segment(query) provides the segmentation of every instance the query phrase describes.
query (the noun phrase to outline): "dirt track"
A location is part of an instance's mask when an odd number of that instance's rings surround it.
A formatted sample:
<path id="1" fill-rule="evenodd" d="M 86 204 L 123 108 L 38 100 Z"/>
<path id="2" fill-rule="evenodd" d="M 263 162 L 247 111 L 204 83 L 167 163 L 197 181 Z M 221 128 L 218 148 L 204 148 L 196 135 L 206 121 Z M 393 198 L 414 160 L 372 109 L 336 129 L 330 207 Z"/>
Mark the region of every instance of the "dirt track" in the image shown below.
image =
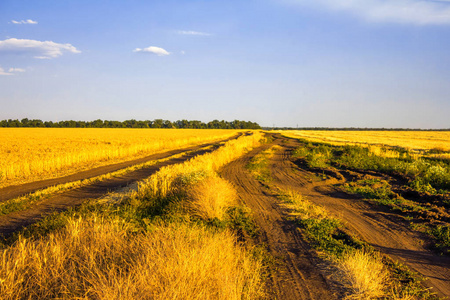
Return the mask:
<path id="1" fill-rule="evenodd" d="M 199 149 L 205 147 L 236 138 L 242 135 L 240 132 L 239 134 L 231 138 L 220 141 L 182 148 L 155 154 L 141 158 L 119 163 L 103 166 L 62 177 L 32 182 L 24 184 L 5 187 L 6 188 L 0 188 L 0 202 L 19 197 L 36 191 L 48 187 L 75 181 L 82 180 L 113 172 L 119 170 L 135 165 L 150 161 L 163 159 L 178 154 Z"/>
<path id="2" fill-rule="evenodd" d="M 274 180 L 278 186 L 294 188 L 312 202 L 323 206 L 337 217 L 343 220 L 351 232 L 370 244 L 383 253 L 406 264 L 412 269 L 428 278 L 427 284 L 442 297 L 450 297 L 450 257 L 439 256 L 424 247 L 424 236 L 420 233 L 412 230 L 400 222 L 398 217 L 393 213 L 384 211 L 379 207 L 374 207 L 355 197 L 350 196 L 333 188 L 329 183 L 336 183 L 338 180 L 327 181 L 320 183 L 311 183 L 304 179 L 311 174 L 293 163 L 290 156 L 291 151 L 299 145 L 295 142 L 291 141 L 282 145 L 282 150 L 273 158 L 271 167 Z M 342 183 L 344 177 L 340 176 Z"/>
<path id="3" fill-rule="evenodd" d="M 53 184 L 60 183 L 64 183 L 83 178 L 88 178 L 104 174 L 136 164 L 159 159 L 167 158 L 176 154 L 187 153 L 181 157 L 175 158 L 116 177 L 55 195 L 44 200 L 23 211 L 14 212 L 0 217 L 0 236 L 6 237 L 26 226 L 34 223 L 44 216 L 56 211 L 62 211 L 75 206 L 79 205 L 89 199 L 94 199 L 103 196 L 107 193 L 126 186 L 132 183 L 148 177 L 158 171 L 161 167 L 181 163 L 194 157 L 217 149 L 220 143 L 238 137 L 237 136 L 221 141 L 199 145 L 177 150 L 156 154 L 145 158 L 111 166 L 103 167 L 62 178 L 23 185 L 23 190 L 28 191 L 50 186 L 49 181 Z M 22 192 L 21 186 L 7 188 L 8 193 L 4 194 L 4 189 L 0 190 L 0 194 L 7 200 L 12 195 L 21 195 L 26 193 Z"/>
<path id="4" fill-rule="evenodd" d="M 450 296 L 450 258 L 438 256 L 423 247 L 423 236 L 399 222 L 397 216 L 334 189 L 331 184 L 345 181 L 345 177 L 337 173 L 335 179 L 318 182 L 310 179 L 315 176 L 295 163 L 289 153 L 299 145 L 295 140 L 277 137 L 272 144 L 264 145 L 222 168 L 221 175 L 235 184 L 242 201 L 252 209 L 256 221 L 261 231 L 258 243 L 264 243 L 272 255 L 281 261 L 269 276 L 269 286 L 270 298 L 287 299 L 339 299 L 341 294 L 327 283 L 318 266 L 320 262 L 308 245 L 303 241 L 294 224 L 286 220 L 286 212 L 270 189 L 255 179 L 244 167 L 252 157 L 273 145 L 278 145 L 282 148 L 273 157 L 270 166 L 274 184 L 280 187 L 295 189 L 314 203 L 324 206 L 333 214 L 345 221 L 350 232 L 356 234 L 382 252 L 403 262 L 416 271 L 429 278 L 427 284 L 442 296 Z M 154 160 L 189 150 L 194 151 L 187 155 L 129 173 L 122 176 L 63 193 L 47 199 L 28 210 L 0 217 L 0 233 L 7 235 L 40 219 L 42 214 L 63 210 L 81 203 L 87 199 L 100 197 L 108 192 L 149 176 L 163 166 L 182 162 L 194 156 L 212 150 L 203 150 L 204 145 L 151 156 Z"/>
<path id="5" fill-rule="evenodd" d="M 245 170 L 245 166 L 254 155 L 275 144 L 281 147 L 271 160 L 272 183 L 278 187 L 295 189 L 312 202 L 323 206 L 337 217 L 343 220 L 351 233 L 355 234 L 373 246 L 378 250 L 394 259 L 401 261 L 417 272 L 428 278 L 426 284 L 441 297 L 450 297 L 450 258 L 437 255 L 426 249 L 423 242 L 424 238 L 420 233 L 413 231 L 399 221 L 399 217 L 392 213 L 384 211 L 380 208 L 372 206 L 357 198 L 346 194 L 333 188 L 332 184 L 345 182 L 345 177 L 338 173 L 335 179 L 318 182 L 311 179 L 314 175 L 295 164 L 290 155 L 291 151 L 300 145 L 297 141 L 283 138 L 279 138 L 271 144 L 255 150 L 224 168 L 222 175 L 236 185 L 243 202 L 253 210 L 255 218 L 263 233 L 262 241 L 267 244 L 270 252 L 274 255 L 284 257 L 285 265 L 281 266 L 277 273 L 270 278 L 270 290 L 281 299 L 332 299 L 333 297 L 327 285 L 315 267 L 314 256 L 310 254 L 310 250 L 301 240 L 291 224 L 283 220 L 284 211 L 278 206 L 278 200 L 261 183 L 257 181 Z"/>
<path id="6" fill-rule="evenodd" d="M 285 220 L 282 208 L 278 206 L 275 196 L 270 194 L 268 190 L 249 173 L 245 169 L 246 163 L 255 155 L 271 146 L 267 145 L 258 148 L 239 159 L 222 168 L 221 175 L 235 185 L 242 202 L 251 208 L 256 222 L 262 233 L 258 242 L 266 244 L 271 255 L 283 261 L 269 276 L 269 288 L 270 298 L 285 299 L 337 299 L 336 295 L 331 290 L 317 268 L 317 262 L 309 247 L 301 238 L 293 223 Z"/>

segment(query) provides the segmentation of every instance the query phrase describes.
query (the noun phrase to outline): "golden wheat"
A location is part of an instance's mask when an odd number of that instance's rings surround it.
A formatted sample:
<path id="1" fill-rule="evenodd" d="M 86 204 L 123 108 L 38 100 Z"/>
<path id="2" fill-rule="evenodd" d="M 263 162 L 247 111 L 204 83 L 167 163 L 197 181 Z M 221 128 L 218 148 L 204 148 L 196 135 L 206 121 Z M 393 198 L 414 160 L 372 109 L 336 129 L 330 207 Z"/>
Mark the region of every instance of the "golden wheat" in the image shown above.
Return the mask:
<path id="1" fill-rule="evenodd" d="M 46 299 L 50 298 L 75 299 L 257 299 L 263 297 L 262 263 L 237 242 L 233 234 L 228 231 L 212 232 L 202 227 L 189 224 L 153 225 L 148 233 L 136 233 L 132 224 L 118 217 L 106 218 L 96 212 L 83 218 L 69 217 L 65 227 L 37 240 L 21 238 L 12 246 L 3 250 L 0 265 L 0 299 Z M 202 191 L 218 185 L 233 195 L 233 188 L 217 176 L 214 171 L 258 144 L 263 134 L 257 131 L 253 136 L 244 136 L 229 142 L 212 153 L 194 158 L 185 163 L 164 168 L 140 185 L 138 192 L 130 191 L 127 196 L 147 199 L 148 193 L 161 196 L 181 187 L 196 186 L 198 196 L 211 193 Z M 234 200 L 225 201 L 221 204 L 223 193 L 218 193 L 206 201 L 200 200 L 196 206 L 196 212 L 203 211 L 209 206 L 215 207 L 213 215 L 207 213 L 207 217 L 223 214 L 224 209 Z"/>
<path id="2" fill-rule="evenodd" d="M 99 129 L 85 128 L 81 129 L 67 128 L 0 128 L 0 187 L 20 183 L 57 177 L 99 166 L 141 157 L 155 153 L 187 146 L 226 138 L 236 134 L 236 130 L 198 130 L 188 129 L 184 130 L 144 129 Z"/>
<path id="3" fill-rule="evenodd" d="M 398 147 L 407 148 L 413 150 L 429 150 L 433 149 L 441 151 L 450 151 L 450 132 L 442 131 L 282 131 L 282 133 L 290 137 L 303 138 L 316 142 L 323 142 L 330 143 L 335 145 L 352 144 L 360 145 L 365 144 L 383 146 Z"/>

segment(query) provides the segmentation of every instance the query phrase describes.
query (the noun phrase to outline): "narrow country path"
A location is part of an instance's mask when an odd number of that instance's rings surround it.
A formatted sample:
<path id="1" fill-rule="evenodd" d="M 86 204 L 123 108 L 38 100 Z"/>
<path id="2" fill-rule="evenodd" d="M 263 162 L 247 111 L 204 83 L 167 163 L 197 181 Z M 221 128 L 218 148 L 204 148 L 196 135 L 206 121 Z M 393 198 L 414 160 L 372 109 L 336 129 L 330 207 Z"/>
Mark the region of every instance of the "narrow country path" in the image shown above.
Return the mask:
<path id="1" fill-rule="evenodd" d="M 286 220 L 284 211 L 277 203 L 276 197 L 247 171 L 245 167 L 252 157 L 274 144 L 279 143 L 279 138 L 274 143 L 265 145 L 254 150 L 224 167 L 220 173 L 223 177 L 233 183 L 236 187 L 241 200 L 250 208 L 261 233 L 257 243 L 265 244 L 272 256 L 281 261 L 274 269 L 269 276 L 268 285 L 270 299 L 281 299 L 286 300 L 293 299 L 338 299 L 336 295 L 330 288 L 318 269 L 317 259 L 308 245 L 301 238 L 294 224 Z"/>
<path id="2" fill-rule="evenodd" d="M 379 251 L 405 264 L 409 267 L 427 278 L 426 284 L 441 297 L 450 297 L 450 256 L 440 256 L 424 247 L 424 236 L 419 232 L 411 230 L 407 225 L 400 221 L 398 216 L 394 213 L 384 210 L 380 207 L 370 205 L 362 200 L 340 191 L 332 186 L 336 183 L 343 183 L 346 178 L 337 172 L 337 178 L 321 182 L 314 182 L 310 180 L 313 174 L 300 167 L 291 156 L 291 152 L 300 145 L 296 140 L 286 139 L 284 143 L 279 144 L 281 148 L 271 159 L 271 172 L 274 184 L 282 188 L 289 188 L 298 191 L 310 201 L 324 207 L 334 215 L 344 221 L 349 231 L 370 244 Z"/>

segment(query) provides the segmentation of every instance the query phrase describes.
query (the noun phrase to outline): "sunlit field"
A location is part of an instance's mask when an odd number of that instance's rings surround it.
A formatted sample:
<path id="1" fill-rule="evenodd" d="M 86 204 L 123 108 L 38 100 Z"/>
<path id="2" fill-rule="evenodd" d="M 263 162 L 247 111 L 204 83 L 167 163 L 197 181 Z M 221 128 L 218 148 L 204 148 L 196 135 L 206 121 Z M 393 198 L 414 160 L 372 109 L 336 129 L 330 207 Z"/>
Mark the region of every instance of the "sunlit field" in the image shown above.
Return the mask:
<path id="1" fill-rule="evenodd" d="M 287 131 L 286 134 L 295 137 L 305 138 L 312 141 L 332 143 L 333 145 L 354 144 L 370 144 L 384 146 L 394 146 L 411 149 L 412 150 L 433 150 L 450 151 L 450 132 L 440 131 Z"/>
<path id="2" fill-rule="evenodd" d="M 15 243 L 0 250 L 0 299 L 202 299 L 264 299 L 263 265 L 261 259 L 251 247 L 239 242 L 232 228 L 247 215 L 235 213 L 241 208 L 236 206 L 237 195 L 233 185 L 218 176 L 216 170 L 260 144 L 262 132 L 254 134 L 229 141 L 222 147 L 213 152 L 196 157 L 181 164 L 163 167 L 149 178 L 139 183 L 138 190 L 129 192 L 113 205 L 98 205 L 94 202 L 85 207 L 63 214 L 51 216 L 34 229 L 36 234 L 50 230 L 49 234 L 36 238 L 19 237 Z"/>
<path id="3" fill-rule="evenodd" d="M 425 156 L 429 158 L 450 160 L 450 132 L 446 131 L 283 131 L 282 134 L 289 137 L 302 138 L 312 142 L 327 143 L 334 146 L 353 145 L 367 147 L 371 153 L 384 157 L 399 158 L 399 148 L 407 151 L 411 157 L 416 158 Z"/>
<path id="4" fill-rule="evenodd" d="M 112 129 L 84 128 L 80 129 L 72 128 L 0 128 L 0 187 L 67 175 L 82 170 L 141 157 L 155 153 L 230 137 L 236 134 L 237 130 L 207 130 L 185 129 L 181 130 L 165 129 Z"/>

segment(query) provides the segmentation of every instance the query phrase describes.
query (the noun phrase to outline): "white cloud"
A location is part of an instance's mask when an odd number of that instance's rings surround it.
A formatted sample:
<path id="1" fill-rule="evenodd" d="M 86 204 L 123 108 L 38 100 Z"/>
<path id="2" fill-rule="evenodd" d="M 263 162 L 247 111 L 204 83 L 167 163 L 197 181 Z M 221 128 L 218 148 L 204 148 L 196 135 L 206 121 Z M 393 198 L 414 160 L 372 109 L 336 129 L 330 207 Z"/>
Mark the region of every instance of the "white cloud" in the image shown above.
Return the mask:
<path id="1" fill-rule="evenodd" d="M 371 22 L 386 22 L 410 24 L 425 25 L 429 25 L 450 24 L 450 1 L 446 0 L 292 0 L 292 2 L 313 6 L 339 11 L 345 11 L 351 13 Z"/>
<path id="2" fill-rule="evenodd" d="M 30 20 L 32 19 L 26 19 L 28 20 L 24 20 L 18 21 L 14 20 L 10 21 L 14 24 L 38 24 L 38 22 L 36 21 Z"/>
<path id="3" fill-rule="evenodd" d="M 27 70 L 20 68 L 10 68 L 9 71 L 11 73 L 18 72 L 22 73 L 20 72 L 24 72 Z"/>
<path id="4" fill-rule="evenodd" d="M 55 58 L 61 56 L 64 52 L 75 53 L 82 53 L 70 44 L 61 44 L 50 41 L 42 41 L 22 39 L 11 38 L 0 42 L 0 51 L 10 52 L 17 53 L 28 53 L 33 54 L 35 58 L 42 59 L 48 59 Z"/>
<path id="5" fill-rule="evenodd" d="M 170 55 L 170 52 L 169 52 L 162 48 L 153 46 L 149 46 L 151 47 L 143 48 L 145 49 L 137 48 L 136 49 L 132 51 L 135 52 L 152 53 L 159 56 L 163 56 Z"/>
<path id="6" fill-rule="evenodd" d="M 205 36 L 211 36 L 211 34 L 203 32 L 191 31 L 185 31 L 181 30 L 176 32 L 179 34 L 184 35 L 188 35 Z"/>
<path id="7" fill-rule="evenodd" d="M 0 69 L 0 76 L 4 75 L 2 76 L 14 75 L 12 73 L 8 72 L 6 72 L 1 66 Z"/>
<path id="8" fill-rule="evenodd" d="M 25 72 L 25 69 L 17 68 L 9 68 L 9 70 L 7 71 L 1 67 L 0 68 L 0 76 L 3 75 L 5 76 L 14 75 L 14 73 Z"/>

